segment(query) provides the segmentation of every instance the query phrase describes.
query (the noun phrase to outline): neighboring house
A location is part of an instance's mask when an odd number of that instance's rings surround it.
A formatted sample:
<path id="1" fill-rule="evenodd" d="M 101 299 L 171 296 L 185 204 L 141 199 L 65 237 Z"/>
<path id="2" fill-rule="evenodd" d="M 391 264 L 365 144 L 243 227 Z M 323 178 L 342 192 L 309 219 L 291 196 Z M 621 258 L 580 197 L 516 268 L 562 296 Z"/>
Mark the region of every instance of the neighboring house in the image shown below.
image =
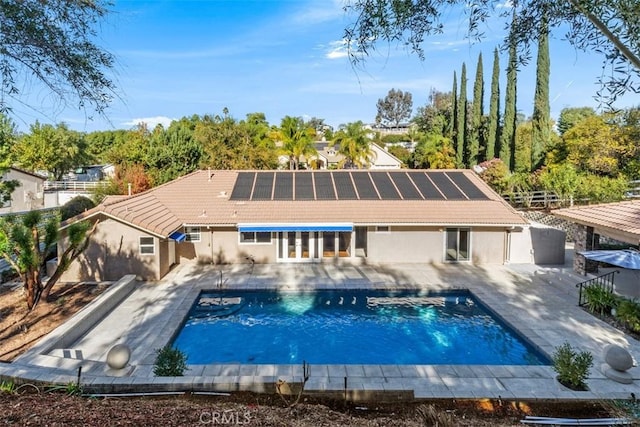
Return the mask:
<path id="1" fill-rule="evenodd" d="M 16 180 L 21 184 L 15 189 L 11 195 L 11 200 L 4 203 L 0 202 L 0 214 L 13 213 L 21 212 L 44 208 L 44 182 L 48 179 L 44 176 L 15 167 L 11 167 L 2 177 L 3 181 Z"/>
<path id="2" fill-rule="evenodd" d="M 331 146 L 329 142 L 316 142 L 315 145 L 317 150 L 319 163 L 319 169 L 336 169 L 340 162 L 345 158 L 337 151 L 337 147 Z M 374 143 L 371 143 L 371 148 L 374 154 L 371 158 L 369 169 L 400 169 L 402 166 L 402 161 Z"/>
<path id="3" fill-rule="evenodd" d="M 471 170 L 410 170 L 373 171 L 357 170 L 317 171 L 220 171 L 197 171 L 142 193 L 128 197 L 107 198 L 102 204 L 62 224 L 62 233 L 72 223 L 83 220 L 99 221 L 87 249 L 71 266 L 62 280 L 116 280 L 124 274 L 133 273 L 144 279 L 160 279 L 176 264 L 188 261 L 207 263 L 351 262 L 394 263 L 437 263 L 456 262 L 480 264 L 501 264 L 509 262 L 532 262 L 532 236 L 528 222 Z"/>

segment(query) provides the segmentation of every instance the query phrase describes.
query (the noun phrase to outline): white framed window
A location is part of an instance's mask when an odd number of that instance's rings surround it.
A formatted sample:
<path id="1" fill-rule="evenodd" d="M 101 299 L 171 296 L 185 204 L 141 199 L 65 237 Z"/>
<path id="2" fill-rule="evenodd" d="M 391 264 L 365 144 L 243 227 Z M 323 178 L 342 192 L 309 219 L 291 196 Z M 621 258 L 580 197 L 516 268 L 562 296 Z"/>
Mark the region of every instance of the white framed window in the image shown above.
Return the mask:
<path id="1" fill-rule="evenodd" d="M 390 231 L 390 227 L 388 226 L 376 226 L 376 233 L 389 233 Z"/>
<path id="2" fill-rule="evenodd" d="M 153 237 L 149 237 L 141 236 L 139 239 L 139 250 L 141 255 L 154 255 L 155 253 L 155 240 Z"/>
<path id="3" fill-rule="evenodd" d="M 200 227 L 185 227 L 186 241 L 193 242 L 200 242 L 201 240 L 201 231 Z"/>
<path id="4" fill-rule="evenodd" d="M 272 236 L 270 232 L 240 232 L 240 243 L 254 243 L 267 244 L 271 243 Z"/>
<path id="5" fill-rule="evenodd" d="M 445 246 L 445 261 L 466 261 L 470 260 L 470 240 L 471 232 L 470 228 L 446 228 Z"/>

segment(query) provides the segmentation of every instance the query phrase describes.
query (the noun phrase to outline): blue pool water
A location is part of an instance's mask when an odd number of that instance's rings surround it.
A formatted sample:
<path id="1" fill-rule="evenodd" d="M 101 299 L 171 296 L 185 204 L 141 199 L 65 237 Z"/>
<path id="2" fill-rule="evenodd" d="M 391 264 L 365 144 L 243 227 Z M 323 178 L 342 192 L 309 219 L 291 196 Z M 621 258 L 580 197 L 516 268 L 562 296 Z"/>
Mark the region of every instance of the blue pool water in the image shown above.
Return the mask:
<path id="1" fill-rule="evenodd" d="M 318 291 L 310 293 L 288 293 L 241 291 L 207 292 L 200 295 L 173 344 L 188 355 L 188 364 L 236 363 L 245 364 L 296 364 L 304 362 L 315 364 L 437 364 L 534 365 L 549 364 L 548 360 L 529 346 L 513 331 L 494 317 L 467 292 L 418 294 L 409 292 L 396 293 L 360 290 Z"/>

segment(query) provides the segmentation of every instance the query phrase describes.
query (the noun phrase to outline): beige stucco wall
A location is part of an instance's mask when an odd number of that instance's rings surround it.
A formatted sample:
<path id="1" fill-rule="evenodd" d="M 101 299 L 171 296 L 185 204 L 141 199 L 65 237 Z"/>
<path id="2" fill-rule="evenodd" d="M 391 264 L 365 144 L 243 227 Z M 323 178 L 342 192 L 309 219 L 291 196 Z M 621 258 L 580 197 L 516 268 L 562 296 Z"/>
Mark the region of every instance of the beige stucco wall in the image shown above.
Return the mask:
<path id="1" fill-rule="evenodd" d="M 126 274 L 135 274 L 145 280 L 157 280 L 161 278 L 159 256 L 160 240 L 154 236 L 155 250 L 155 255 L 140 255 L 139 250 L 139 236 L 152 237 L 152 235 L 107 218 L 102 218 L 93 233 L 88 247 L 71 265 L 60 280 L 68 282 L 75 281 L 117 280 Z M 64 250 L 64 246 L 58 249 Z"/>
<path id="2" fill-rule="evenodd" d="M 505 248 L 506 232 L 499 229 L 494 229 L 474 227 L 471 233 L 471 244 L 472 262 L 475 264 L 503 264 L 506 256 Z"/>
<path id="3" fill-rule="evenodd" d="M 11 168 L 0 178 L 4 181 L 15 180 L 20 181 L 20 185 L 12 192 L 10 203 L 4 208 L 0 202 L 0 214 L 9 213 L 21 212 L 44 208 L 44 198 L 43 187 L 45 179 Z"/>
<path id="4" fill-rule="evenodd" d="M 178 253 L 179 262 L 192 261 L 196 261 L 202 263 L 213 263 L 217 264 L 236 263 L 243 263 L 247 262 L 247 257 L 252 256 L 256 263 L 270 263 L 276 261 L 276 239 L 274 234 L 271 244 L 240 244 L 238 231 L 235 227 L 231 228 L 203 228 L 201 230 L 201 238 L 200 242 L 183 242 L 176 245 Z"/>
<path id="5" fill-rule="evenodd" d="M 374 227 L 369 227 L 368 232 L 368 247 L 367 260 L 373 262 L 413 262 L 438 263 L 443 261 L 443 233 L 434 227 L 429 229 L 414 227 L 395 227 L 391 226 L 389 232 L 376 232 Z"/>
<path id="6" fill-rule="evenodd" d="M 530 227 L 518 228 L 510 232 L 510 252 L 508 260 L 511 263 L 559 264 L 563 264 L 565 259 L 565 246 L 566 232 L 539 224 L 532 224 Z"/>

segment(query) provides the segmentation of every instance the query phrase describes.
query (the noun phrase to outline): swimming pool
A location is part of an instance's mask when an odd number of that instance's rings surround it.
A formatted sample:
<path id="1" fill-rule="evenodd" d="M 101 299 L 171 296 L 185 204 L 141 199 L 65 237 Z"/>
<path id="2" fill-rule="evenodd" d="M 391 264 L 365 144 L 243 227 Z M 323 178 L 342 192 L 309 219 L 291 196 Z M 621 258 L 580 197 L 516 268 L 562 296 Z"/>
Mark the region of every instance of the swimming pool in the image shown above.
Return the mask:
<path id="1" fill-rule="evenodd" d="M 549 365 L 548 359 L 529 345 L 513 330 L 496 318 L 468 292 L 426 293 L 358 290 L 294 293 L 266 291 L 242 291 L 202 292 L 172 344 L 187 354 L 189 364 L 239 363 L 244 364 L 296 364 L 304 361 L 314 364 L 413 364 L 516 365 Z"/>

